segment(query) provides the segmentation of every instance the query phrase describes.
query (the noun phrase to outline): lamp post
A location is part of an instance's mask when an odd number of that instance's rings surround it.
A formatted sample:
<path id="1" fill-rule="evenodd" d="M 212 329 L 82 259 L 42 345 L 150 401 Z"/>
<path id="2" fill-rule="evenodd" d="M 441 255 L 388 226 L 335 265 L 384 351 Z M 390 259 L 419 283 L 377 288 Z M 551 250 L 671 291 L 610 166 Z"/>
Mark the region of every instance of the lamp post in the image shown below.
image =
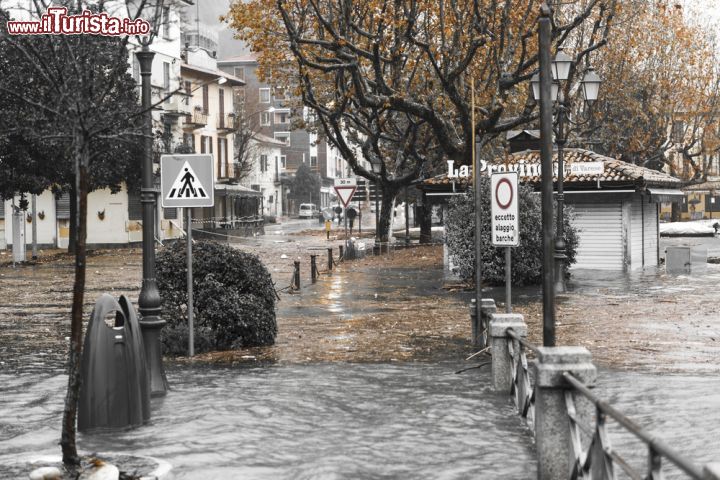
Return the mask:
<path id="1" fill-rule="evenodd" d="M 382 169 L 382 163 L 378 162 L 370 162 L 371 169 L 372 173 L 376 175 L 375 182 L 375 240 L 374 253 L 379 253 L 379 212 L 379 183 L 380 185 L 379 179 Z"/>
<path id="2" fill-rule="evenodd" d="M 551 98 L 557 101 L 557 133 L 555 142 L 558 148 L 557 201 L 556 235 L 554 250 L 555 272 L 555 293 L 562 293 L 566 291 L 564 269 L 567 260 L 566 249 L 566 243 L 564 239 L 564 178 L 565 174 L 564 157 L 564 146 L 567 140 L 565 129 L 565 123 L 569 120 L 567 116 L 568 109 L 563 91 L 560 87 L 559 82 L 567 81 L 573 61 L 562 49 L 558 49 L 557 53 L 552 62 L 553 87 L 551 93 Z M 581 82 L 584 99 L 590 106 L 597 99 L 601 78 L 589 67 Z M 540 100 L 539 87 L 539 81 L 536 74 L 531 80 L 533 87 L 533 93 L 536 100 Z"/>
<path id="3" fill-rule="evenodd" d="M 140 322 L 150 382 L 151 396 L 161 396 L 167 393 L 167 382 L 163 368 L 160 341 L 160 331 L 166 322 L 160 318 L 161 306 L 161 299 L 155 276 L 155 248 L 154 244 L 155 230 L 154 221 L 156 200 L 153 183 L 151 94 L 151 74 L 152 62 L 155 54 L 145 44 L 140 51 L 136 53 L 140 66 L 140 73 L 142 81 L 142 98 L 144 149 L 141 167 L 142 177 L 141 200 L 143 211 L 143 280 L 138 302 L 139 311 L 141 315 Z"/>

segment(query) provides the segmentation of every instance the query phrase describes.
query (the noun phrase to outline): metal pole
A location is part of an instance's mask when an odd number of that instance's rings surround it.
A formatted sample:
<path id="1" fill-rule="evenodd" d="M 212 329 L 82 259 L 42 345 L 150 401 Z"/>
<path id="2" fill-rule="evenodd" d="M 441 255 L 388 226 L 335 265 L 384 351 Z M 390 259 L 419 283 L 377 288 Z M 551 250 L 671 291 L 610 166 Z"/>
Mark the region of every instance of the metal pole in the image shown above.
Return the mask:
<path id="1" fill-rule="evenodd" d="M 560 89 L 558 103 L 558 134 L 556 140 L 558 147 L 558 165 L 557 198 L 557 217 L 555 247 L 554 260 L 555 258 L 555 293 L 562 293 L 566 292 L 565 281 L 564 267 L 566 260 L 566 244 L 564 238 L 564 153 L 563 149 L 566 141 L 564 129 L 565 116 L 566 112 L 562 90 Z"/>
<path id="2" fill-rule="evenodd" d="M 409 206 L 408 202 L 407 185 L 405 188 L 405 241 L 406 245 L 410 243 L 409 230 Z"/>
<path id="3" fill-rule="evenodd" d="M 505 247 L 505 284 L 506 306 L 506 313 L 512 313 L 511 300 L 511 247 Z"/>
<path id="4" fill-rule="evenodd" d="M 294 261 L 294 275 L 295 279 L 294 281 L 295 285 L 295 289 L 299 290 L 300 288 L 300 262 L 298 261 Z"/>
<path id="5" fill-rule="evenodd" d="M 38 256 L 37 239 L 37 217 L 36 198 L 36 194 L 31 194 L 32 218 L 32 229 L 31 233 L 32 237 L 32 259 L 36 260 Z"/>
<path id="6" fill-rule="evenodd" d="M 550 347 L 555 346 L 555 308 L 553 250 L 553 230 L 552 226 L 553 214 L 552 121 L 552 110 L 551 87 L 552 82 L 550 53 L 551 37 L 551 29 L 550 10 L 546 3 L 542 3 L 539 21 L 539 26 L 540 104 L 540 141 L 542 177 L 542 215 L 543 251 L 543 345 Z"/>
<path id="7" fill-rule="evenodd" d="M 473 173 L 475 205 L 475 240 L 476 278 L 475 293 L 477 314 L 477 318 L 480 319 L 480 308 L 482 304 L 482 220 L 481 197 L 482 197 L 479 164 L 476 153 L 475 121 L 474 104 L 474 77 L 471 81 L 471 128 L 472 132 L 471 139 L 471 150 L 473 158 Z"/>
<path id="8" fill-rule="evenodd" d="M 379 189 L 379 183 L 380 182 L 376 181 L 375 190 L 375 239 L 376 243 L 379 242 L 379 207 L 378 203 Z"/>
<path id="9" fill-rule="evenodd" d="M 316 284 L 317 276 L 316 255 L 311 255 L 311 282 Z"/>
<path id="10" fill-rule="evenodd" d="M 332 247 L 328 247 L 328 259 L 327 261 L 328 271 L 332 271 L 333 263 L 332 251 L 333 251 Z"/>
<path id="11" fill-rule="evenodd" d="M 143 211 L 143 275 L 142 286 L 138 301 L 138 305 L 141 316 L 140 322 L 150 380 L 151 396 L 161 396 L 167 393 L 167 382 L 163 368 L 160 343 L 160 331 L 166 322 L 160 318 L 161 308 L 161 299 L 155 277 L 154 223 L 155 207 L 155 191 L 153 187 L 151 91 L 151 76 L 152 62 L 155 54 L 144 45 L 141 51 L 136 53 L 140 66 L 140 72 L 142 80 L 142 95 L 144 151 L 141 165 L 142 177 L 141 200 Z"/>
<path id="12" fill-rule="evenodd" d="M 189 357 L 194 357 L 194 310 L 193 287 L 192 256 L 192 221 L 191 208 L 186 208 L 186 214 L 187 224 L 186 228 L 187 236 L 187 281 L 188 303 L 187 302 L 188 316 L 189 344 Z"/>

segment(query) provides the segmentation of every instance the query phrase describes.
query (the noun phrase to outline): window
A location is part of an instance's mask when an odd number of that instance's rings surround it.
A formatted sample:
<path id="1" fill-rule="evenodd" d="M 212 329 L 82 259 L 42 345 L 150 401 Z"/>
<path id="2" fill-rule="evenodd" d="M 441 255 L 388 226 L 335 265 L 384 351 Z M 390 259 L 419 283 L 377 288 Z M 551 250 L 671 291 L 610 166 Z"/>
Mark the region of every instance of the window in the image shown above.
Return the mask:
<path id="1" fill-rule="evenodd" d="M 285 100 L 286 98 L 286 92 L 285 88 L 279 87 L 275 87 L 274 92 L 274 99 L 277 100 Z"/>
<path id="2" fill-rule="evenodd" d="M 220 128 L 224 128 L 225 126 L 225 120 L 224 115 L 225 117 L 224 111 L 225 113 L 224 104 L 224 89 L 220 87 L 218 94 L 219 102 L 218 119 Z"/>
<path id="3" fill-rule="evenodd" d="M 162 7 L 161 31 L 161 35 L 164 39 L 169 40 L 170 38 L 169 26 L 170 20 L 170 7 Z"/>
<path id="4" fill-rule="evenodd" d="M 233 89 L 234 99 L 234 104 L 236 112 L 240 114 L 244 112 L 245 98 L 245 87 L 236 87 Z"/>
<path id="5" fill-rule="evenodd" d="M 209 86 L 205 84 L 202 88 L 203 96 L 203 101 L 202 105 L 203 113 L 206 115 L 210 114 L 209 113 Z"/>
<path id="6" fill-rule="evenodd" d="M 280 111 L 276 111 L 274 114 L 274 122 L 276 125 L 281 124 L 281 125 L 285 125 L 289 124 L 289 112 Z"/>
<path id="7" fill-rule="evenodd" d="M 219 178 L 225 178 L 229 176 L 229 168 L 227 150 L 227 139 L 223 138 L 217 138 L 217 152 L 218 174 Z"/>
<path id="8" fill-rule="evenodd" d="M 672 141 L 678 144 L 683 143 L 684 138 L 685 134 L 685 126 L 683 120 L 676 120 L 672 125 Z"/>
<path id="9" fill-rule="evenodd" d="M 286 167 L 286 157 L 285 155 L 281 155 L 280 158 L 280 165 L 282 169 L 285 169 Z"/>
<path id="10" fill-rule="evenodd" d="M 170 63 L 166 62 L 163 62 L 163 87 L 166 92 L 169 92 L 170 88 Z"/>
<path id="11" fill-rule="evenodd" d="M 290 146 L 291 145 L 290 140 L 290 133 L 288 132 L 275 132 L 274 134 L 274 138 L 279 141 L 283 142 L 286 146 Z"/>
<path id="12" fill-rule="evenodd" d="M 141 194 L 138 192 L 128 192 L 128 220 L 142 220 L 142 209 Z"/>
<path id="13" fill-rule="evenodd" d="M 273 195 L 270 195 L 268 198 L 268 203 L 272 204 L 273 202 L 274 204 L 274 200 Z"/>
<path id="14" fill-rule="evenodd" d="M 262 103 L 270 103 L 270 88 L 260 88 L 259 91 L 259 102 Z"/>
<path id="15" fill-rule="evenodd" d="M 164 208 L 164 212 L 163 214 L 165 219 L 177 219 L 177 208 L 175 207 L 172 207 L 168 208 Z"/>
<path id="16" fill-rule="evenodd" d="M 260 169 L 262 173 L 263 173 L 267 172 L 268 168 L 268 156 L 266 155 L 260 155 Z"/>
<path id="17" fill-rule="evenodd" d="M 186 81 L 184 82 L 185 88 L 184 86 L 185 94 L 187 95 L 185 99 L 185 104 L 188 105 L 190 104 L 190 99 L 192 95 L 192 82 L 190 81 Z"/>
<path id="18" fill-rule="evenodd" d="M 183 133 L 183 144 L 188 147 L 192 149 L 192 153 L 196 152 L 195 151 L 195 142 L 194 135 L 191 133 Z"/>
<path id="19" fill-rule="evenodd" d="M 133 57 L 132 68 L 132 75 L 135 82 L 139 84 L 141 80 L 140 77 L 140 65 L 136 55 Z"/>
<path id="20" fill-rule="evenodd" d="M 310 156 L 310 166 L 312 167 L 316 167 L 317 165 L 317 156 Z"/>
<path id="21" fill-rule="evenodd" d="M 270 126 L 271 124 L 271 117 L 270 112 L 261 112 L 260 115 L 260 125 L 263 126 Z"/>
<path id="22" fill-rule="evenodd" d="M 245 80 L 245 68 L 243 67 L 236 67 L 238 66 L 234 67 L 234 76 L 242 80 Z"/>

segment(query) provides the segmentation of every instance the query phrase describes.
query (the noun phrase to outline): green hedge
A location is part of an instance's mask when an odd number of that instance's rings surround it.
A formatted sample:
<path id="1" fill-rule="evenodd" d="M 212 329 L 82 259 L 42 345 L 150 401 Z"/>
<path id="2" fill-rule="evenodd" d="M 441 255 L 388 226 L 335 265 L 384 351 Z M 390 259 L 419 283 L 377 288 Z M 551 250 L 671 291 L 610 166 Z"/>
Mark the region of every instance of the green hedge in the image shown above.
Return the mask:
<path id="1" fill-rule="evenodd" d="M 249 346 L 273 345 L 277 332 L 275 309 L 275 293 L 270 274 L 257 256 L 238 250 L 227 245 L 213 242 L 196 242 L 193 246 L 194 321 L 195 349 L 198 353 L 211 350 L 224 350 Z M 188 349 L 186 259 L 186 242 L 180 241 L 160 251 L 157 260 L 157 280 L 163 302 L 162 318 L 169 322 L 162 332 L 164 354 L 186 354 Z"/>
<path id="2" fill-rule="evenodd" d="M 541 196 L 529 187 L 521 185 L 519 189 L 520 235 L 520 247 L 512 247 L 512 285 L 540 284 L 542 280 L 542 235 Z M 464 280 L 473 282 L 475 271 L 475 221 L 474 192 L 469 191 L 467 195 L 460 195 L 452 197 L 445 221 L 446 241 L 457 274 Z M 482 271 L 483 283 L 494 285 L 504 284 L 504 248 L 491 246 L 490 227 L 490 178 L 481 177 L 483 226 L 481 231 L 482 249 Z M 578 242 L 577 231 L 571 226 L 572 209 L 566 206 L 565 225 L 564 229 L 568 260 L 565 275 L 570 264 L 575 263 Z"/>

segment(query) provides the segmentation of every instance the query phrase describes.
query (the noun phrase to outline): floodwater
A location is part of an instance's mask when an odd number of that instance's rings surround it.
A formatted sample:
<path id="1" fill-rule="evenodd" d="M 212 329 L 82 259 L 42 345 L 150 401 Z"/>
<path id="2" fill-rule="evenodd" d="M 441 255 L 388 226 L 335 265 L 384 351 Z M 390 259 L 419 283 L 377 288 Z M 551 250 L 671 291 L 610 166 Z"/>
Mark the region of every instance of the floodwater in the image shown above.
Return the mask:
<path id="1" fill-rule="evenodd" d="M 175 479 L 245 478 L 250 479 L 419 478 L 498 478 L 519 479 L 535 477 L 533 444 L 528 431 L 516 417 L 506 397 L 496 395 L 488 388 L 488 373 L 454 373 L 458 364 L 349 364 L 337 363 L 253 368 L 187 368 L 171 370 L 168 374 L 172 389 L 164 399 L 153 399 L 153 418 L 147 426 L 113 434 L 81 435 L 79 443 L 85 451 L 150 455 L 171 463 Z M 0 426 L 0 468 L 12 472 L 10 464 L 38 455 L 56 454 L 65 376 L 0 377 L 3 391 L 0 409 L 4 413 Z"/>
<path id="2" fill-rule="evenodd" d="M 229 367 L 174 363 L 167 368 L 172 390 L 163 399 L 153 399 L 153 418 L 146 426 L 110 434 L 81 435 L 78 442 L 83 451 L 149 455 L 172 464 L 174 479 L 246 478 L 250 479 L 421 478 L 534 479 L 535 453 L 531 434 L 515 414 L 510 400 L 491 391 L 487 368 L 453 373 L 472 364 L 462 359 L 470 352 L 466 297 L 455 297 L 439 288 L 441 269 L 364 266 L 360 261 L 304 287 L 299 295 L 282 297 L 277 314 L 281 329 L 274 351 L 276 361 Z M 560 299 L 559 343 L 585 345 L 607 365 L 612 365 L 615 346 L 630 367 L 640 365 L 643 371 L 602 368 L 595 392 L 699 465 L 720 459 L 720 376 L 695 367 L 703 362 L 717 371 L 720 350 L 712 346 L 720 327 L 716 310 L 720 265 L 711 265 L 700 275 L 672 276 L 653 270 L 627 275 L 575 272 L 570 293 Z M 29 458 L 57 454 L 66 377 L 62 374 L 71 267 L 44 265 L 30 269 L 4 270 L 1 280 L 5 298 L 0 304 L 2 344 L 0 354 L 0 478 L 24 478 Z M 131 255 L 114 260 L 102 256 L 90 261 L 89 298 L 108 288 L 135 296 L 139 257 Z M 610 436 L 614 449 L 641 468 L 646 464 L 646 449 L 611 421 Z M 519 306 L 537 298 L 537 288 L 517 291 Z M 653 369 L 663 361 L 685 372 L 659 375 Z M 300 338 L 318 342 L 318 355 L 309 358 Z M 397 345 L 385 355 L 377 352 L 380 345 Z M 25 326 L 32 320 L 40 326 L 28 333 Z M 684 478 L 669 468 L 667 478 Z M 577 342 L 565 333 L 575 327 Z M 38 298 L 39 289 L 48 292 L 47 298 Z"/>

